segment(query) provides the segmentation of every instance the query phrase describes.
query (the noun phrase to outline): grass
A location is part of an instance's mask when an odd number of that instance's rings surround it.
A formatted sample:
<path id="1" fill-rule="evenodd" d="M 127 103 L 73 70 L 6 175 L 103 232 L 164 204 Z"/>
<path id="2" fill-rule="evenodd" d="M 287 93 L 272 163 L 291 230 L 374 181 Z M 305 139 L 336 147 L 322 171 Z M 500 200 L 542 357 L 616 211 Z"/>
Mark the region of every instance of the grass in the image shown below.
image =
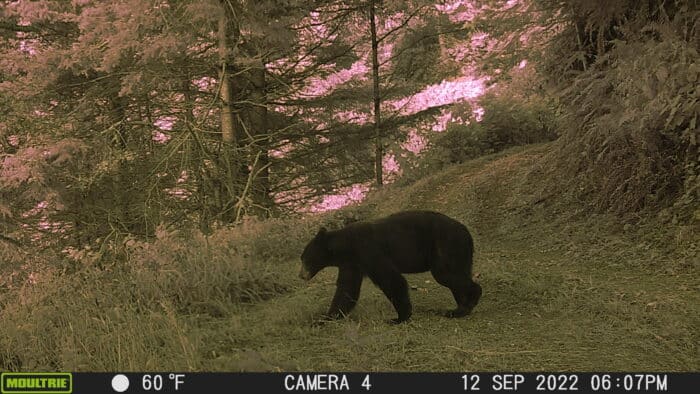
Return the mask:
<path id="1" fill-rule="evenodd" d="M 297 279 L 298 254 L 322 218 L 255 224 L 241 230 L 221 232 L 206 244 L 194 237 L 183 249 L 149 244 L 128 259 L 126 266 L 140 269 L 95 273 L 78 280 L 79 275 L 56 277 L 54 281 L 6 294 L 0 312 L 0 369 L 258 371 L 336 370 L 349 371 L 540 371 L 624 370 L 700 371 L 700 282 L 697 271 L 697 237 L 677 237 L 675 227 L 659 225 L 654 219 L 633 223 L 627 219 L 588 212 L 585 206 L 557 192 L 544 164 L 551 145 L 544 144 L 515 149 L 455 166 L 403 188 L 390 187 L 372 196 L 360 210 L 373 217 L 404 209 L 421 208 L 441 211 L 466 223 L 476 239 L 475 273 L 485 292 L 471 317 L 447 320 L 438 313 L 454 307 L 449 290 L 435 283 L 430 274 L 408 275 L 414 309 L 412 321 L 395 327 L 386 323 L 396 313 L 381 292 L 366 280 L 358 307 L 344 320 L 317 325 L 314 320 L 327 308 L 334 290 L 335 271 L 327 268 L 309 283 Z M 235 281 L 234 289 L 225 282 Z"/>
<path id="2" fill-rule="evenodd" d="M 477 255 L 479 279 L 485 290 L 481 303 L 469 318 L 454 320 L 437 316 L 438 311 L 453 308 L 453 302 L 448 290 L 434 282 L 429 274 L 410 275 L 409 282 L 413 287 L 414 316 L 409 323 L 399 326 L 388 326 L 385 321 L 394 316 L 392 307 L 376 288 L 366 282 L 357 310 L 346 320 L 313 327 L 312 320 L 327 306 L 334 288 L 334 271 L 325 272 L 311 286 L 295 285 L 297 290 L 257 305 L 240 309 L 231 318 L 237 323 L 229 326 L 212 321 L 213 340 L 224 329 L 239 342 L 220 356 L 205 364 L 205 369 L 249 370 L 252 364 L 258 370 L 358 370 L 385 371 L 542 370 L 568 371 L 593 370 L 698 370 L 698 313 L 697 278 L 691 274 L 668 275 L 644 271 L 624 271 L 606 264 L 564 260 L 556 253 L 500 247 L 496 250 L 483 250 Z"/>

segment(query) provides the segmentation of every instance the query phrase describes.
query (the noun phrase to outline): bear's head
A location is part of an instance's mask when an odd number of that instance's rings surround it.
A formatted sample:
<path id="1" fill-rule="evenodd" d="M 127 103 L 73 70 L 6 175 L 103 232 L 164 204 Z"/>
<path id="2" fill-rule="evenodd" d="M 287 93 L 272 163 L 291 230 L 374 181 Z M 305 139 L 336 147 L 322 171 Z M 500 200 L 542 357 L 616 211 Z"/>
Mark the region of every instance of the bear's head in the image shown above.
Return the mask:
<path id="1" fill-rule="evenodd" d="M 316 235 L 306 246 L 301 256 L 302 264 L 299 276 L 305 280 L 309 280 L 315 276 L 320 270 L 328 266 L 332 257 L 328 245 L 328 236 L 326 228 L 321 227 Z"/>

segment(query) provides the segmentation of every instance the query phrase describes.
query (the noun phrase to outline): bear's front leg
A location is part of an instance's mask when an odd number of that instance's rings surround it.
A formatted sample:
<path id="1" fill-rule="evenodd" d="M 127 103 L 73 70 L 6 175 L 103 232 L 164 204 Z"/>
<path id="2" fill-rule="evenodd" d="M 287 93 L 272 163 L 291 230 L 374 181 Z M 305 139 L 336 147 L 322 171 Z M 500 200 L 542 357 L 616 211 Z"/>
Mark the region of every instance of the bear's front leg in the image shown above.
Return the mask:
<path id="1" fill-rule="evenodd" d="M 401 323 L 406 321 L 412 316 L 412 306 L 410 301 L 407 280 L 388 262 L 383 262 L 376 265 L 377 269 L 373 270 L 369 275 L 372 280 L 383 292 L 391 302 L 398 314 L 398 318 L 390 320 L 390 323 L 395 324 Z"/>
<path id="2" fill-rule="evenodd" d="M 337 288 L 329 309 L 325 317 L 331 319 L 338 319 L 347 316 L 355 306 L 359 298 L 363 277 L 363 273 L 358 267 L 348 266 L 340 266 L 338 276 L 336 283 Z"/>

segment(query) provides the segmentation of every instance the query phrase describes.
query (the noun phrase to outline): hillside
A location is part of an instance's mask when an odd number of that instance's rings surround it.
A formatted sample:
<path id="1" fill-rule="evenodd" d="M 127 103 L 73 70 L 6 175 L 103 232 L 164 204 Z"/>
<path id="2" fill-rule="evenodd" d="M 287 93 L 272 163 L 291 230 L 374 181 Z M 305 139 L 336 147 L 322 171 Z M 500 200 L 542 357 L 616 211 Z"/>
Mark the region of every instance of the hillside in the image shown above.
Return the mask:
<path id="1" fill-rule="evenodd" d="M 156 290 L 123 297 L 118 291 L 126 280 L 138 287 L 144 276 L 99 276 L 105 282 L 73 292 L 53 291 L 51 298 L 24 290 L 18 293 L 21 306 L 5 300 L 0 333 L 1 361 L 11 369 L 47 367 L 66 370 L 193 370 L 252 371 L 303 370 L 431 371 L 506 370 L 640 370 L 697 371 L 700 367 L 699 349 L 700 299 L 696 254 L 688 245 L 698 244 L 683 227 L 660 230 L 654 219 L 636 223 L 603 214 L 593 214 L 556 190 L 545 165 L 551 144 L 521 147 L 457 165 L 405 187 L 389 187 L 352 210 L 370 218 L 409 208 L 438 210 L 465 223 L 473 233 L 476 248 L 475 275 L 485 291 L 480 303 L 468 319 L 446 319 L 437 314 L 454 306 L 448 290 L 434 282 L 429 273 L 408 276 L 415 313 L 410 323 L 394 326 L 385 323 L 395 312 L 381 292 L 366 279 L 359 305 L 347 320 L 316 325 L 315 320 L 327 307 L 333 294 L 335 271 L 328 268 L 307 284 L 297 278 L 301 248 L 317 225 L 330 217 L 313 218 L 290 224 L 286 245 L 267 245 L 268 249 L 288 248 L 285 261 L 253 261 L 252 269 L 266 272 L 261 276 L 237 274 L 241 284 L 257 283 L 269 291 L 248 296 L 245 290 L 235 301 L 219 301 L 219 293 L 198 293 L 201 282 L 220 280 L 237 247 L 227 245 L 223 252 L 199 250 L 196 237 L 175 258 L 197 267 L 195 275 L 173 269 L 158 272 L 177 278 L 178 293 L 170 300 Z M 45 347 L 34 354 L 18 352 L 26 336 L 34 334 Z M 125 301 L 129 306 L 94 307 L 98 298 Z M 209 243 L 237 243 L 228 233 L 221 233 Z M 88 323 L 77 323 L 74 316 L 91 313 Z M 6 327 L 8 321 L 22 321 L 15 330 Z M 174 307 L 185 297 L 188 308 Z M 53 352 L 52 358 L 36 355 Z M 255 281 L 266 277 L 265 286 Z M 152 249 L 154 255 L 166 250 Z"/>
<path id="2" fill-rule="evenodd" d="M 459 321 L 438 317 L 435 312 L 454 307 L 448 290 L 435 283 L 429 273 L 407 276 L 413 288 L 414 318 L 409 324 L 396 327 L 385 324 L 394 312 L 388 301 L 366 279 L 361 300 L 349 320 L 310 328 L 311 320 L 326 308 L 334 288 L 334 272 L 324 272 L 308 286 L 300 282 L 291 293 L 248 308 L 232 317 L 230 328 L 223 327 L 235 341 L 206 367 L 225 369 L 235 366 L 246 369 L 253 365 L 262 369 L 454 371 L 453 370 L 695 370 L 700 367 L 697 349 L 700 301 L 697 274 L 687 259 L 653 243 L 660 235 L 641 229 L 635 231 L 606 215 L 589 215 L 580 208 L 552 195 L 538 163 L 544 162 L 549 145 L 517 149 L 455 166 L 404 189 L 389 190 L 369 201 L 377 215 L 412 207 L 439 210 L 466 223 L 473 232 L 476 246 L 475 270 L 485 294 L 471 317 Z"/>

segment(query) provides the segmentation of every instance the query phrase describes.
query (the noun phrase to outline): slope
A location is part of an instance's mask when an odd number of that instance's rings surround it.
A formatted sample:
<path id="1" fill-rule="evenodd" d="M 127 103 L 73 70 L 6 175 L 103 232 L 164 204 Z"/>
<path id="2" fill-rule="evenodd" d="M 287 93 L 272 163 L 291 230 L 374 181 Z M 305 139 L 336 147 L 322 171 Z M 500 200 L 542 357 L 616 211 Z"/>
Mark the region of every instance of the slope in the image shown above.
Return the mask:
<path id="1" fill-rule="evenodd" d="M 408 275 L 415 314 L 409 323 L 394 327 L 385 323 L 395 313 L 386 299 L 367 279 L 357 308 L 347 320 L 317 325 L 313 321 L 327 306 L 334 290 L 335 272 L 328 268 L 308 284 L 296 279 L 297 261 L 290 261 L 279 268 L 289 275 L 289 293 L 254 304 L 236 307 L 229 316 L 200 321 L 202 370 L 358 370 L 381 371 L 557 370 L 700 370 L 698 351 L 700 320 L 700 284 L 698 280 L 696 255 L 683 249 L 685 240 L 651 222 L 639 225 L 616 217 L 588 212 L 585 206 L 558 192 L 546 162 L 550 144 L 518 148 L 458 165 L 403 188 L 389 188 L 371 197 L 360 209 L 371 217 L 409 208 L 438 210 L 467 224 L 476 239 L 475 274 L 485 290 L 481 302 L 470 317 L 456 320 L 439 317 L 437 312 L 454 307 L 448 290 L 433 282 L 430 274 Z"/>

